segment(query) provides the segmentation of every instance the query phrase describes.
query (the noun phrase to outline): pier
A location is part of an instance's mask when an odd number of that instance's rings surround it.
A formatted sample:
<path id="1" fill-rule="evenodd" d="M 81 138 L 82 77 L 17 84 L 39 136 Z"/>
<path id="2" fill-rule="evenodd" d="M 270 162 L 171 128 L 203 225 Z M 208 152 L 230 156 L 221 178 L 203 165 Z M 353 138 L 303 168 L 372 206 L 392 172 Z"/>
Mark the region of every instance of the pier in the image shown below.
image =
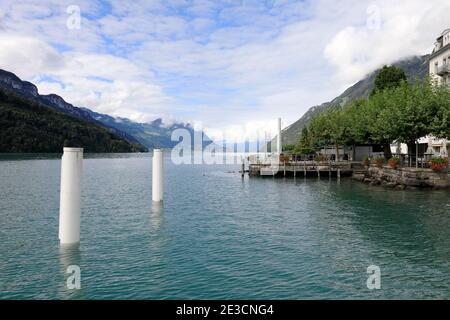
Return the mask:
<path id="1" fill-rule="evenodd" d="M 244 170 L 251 176 L 263 176 L 284 177 L 288 176 L 295 177 L 336 177 L 338 178 L 346 176 L 348 177 L 352 176 L 354 172 L 364 171 L 364 169 L 360 162 L 340 161 L 331 161 L 295 160 L 283 161 L 283 159 L 279 160 L 278 156 L 271 158 L 258 159 L 257 157 L 252 156 L 248 158 L 248 170 Z"/>
<path id="2" fill-rule="evenodd" d="M 450 173 L 445 170 L 441 172 L 437 172 L 429 168 L 402 167 L 392 168 L 388 165 L 378 165 L 374 163 L 365 165 L 361 162 L 347 161 L 328 161 L 306 160 L 294 160 L 274 155 L 265 155 L 263 159 L 258 156 L 251 156 L 247 158 L 248 162 L 248 170 L 243 166 L 244 172 L 249 174 L 250 177 L 302 177 L 333 178 L 350 177 L 354 180 L 374 185 L 380 185 L 388 188 L 407 189 L 427 188 L 438 189 L 446 189 L 450 188 Z"/>
<path id="3" fill-rule="evenodd" d="M 276 141 L 276 146 L 273 153 L 259 153 L 247 157 L 248 166 L 248 170 L 245 169 L 245 162 L 242 158 L 242 167 L 241 172 L 243 178 L 246 172 L 251 176 L 283 176 L 281 177 L 291 176 L 295 177 L 299 176 L 308 177 L 306 176 L 329 177 L 335 177 L 339 178 L 343 176 L 352 176 L 357 167 L 359 171 L 364 169 L 360 162 L 321 160 L 300 160 L 296 157 L 294 157 L 283 154 L 282 139 L 282 123 L 281 118 L 278 118 L 278 133 Z"/>

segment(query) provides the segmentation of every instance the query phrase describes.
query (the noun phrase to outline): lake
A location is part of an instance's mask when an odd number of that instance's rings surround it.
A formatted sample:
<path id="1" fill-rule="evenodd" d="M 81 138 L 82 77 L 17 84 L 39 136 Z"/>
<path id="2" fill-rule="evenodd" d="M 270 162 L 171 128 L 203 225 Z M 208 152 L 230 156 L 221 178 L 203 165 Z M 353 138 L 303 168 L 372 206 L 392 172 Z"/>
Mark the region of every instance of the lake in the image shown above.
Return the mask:
<path id="1" fill-rule="evenodd" d="M 393 299 L 423 299 L 450 298 L 450 192 L 446 190 L 434 191 L 412 191 L 386 190 L 345 179 L 313 178 L 241 178 L 238 165 L 175 165 L 165 157 L 165 201 L 163 207 L 153 206 L 151 199 L 151 154 L 132 154 L 127 155 L 90 155 L 84 162 L 81 222 L 81 241 L 79 247 L 60 247 L 58 239 L 60 160 L 56 157 L 37 159 L 24 159 L 19 156 L 4 157 L 0 164 L 0 299 Z M 69 290 L 66 286 L 66 267 L 76 264 L 81 268 L 81 290 Z M 369 290 L 366 284 L 368 277 L 367 268 L 372 265 L 379 266 L 381 273 L 381 290 Z"/>

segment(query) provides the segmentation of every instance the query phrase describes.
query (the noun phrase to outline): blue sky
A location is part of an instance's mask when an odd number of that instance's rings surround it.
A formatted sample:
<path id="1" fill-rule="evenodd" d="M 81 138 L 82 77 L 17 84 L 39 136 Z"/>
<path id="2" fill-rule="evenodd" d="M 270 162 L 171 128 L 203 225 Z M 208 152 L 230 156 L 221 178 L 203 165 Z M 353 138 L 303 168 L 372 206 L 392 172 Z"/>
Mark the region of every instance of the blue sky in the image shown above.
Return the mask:
<path id="1" fill-rule="evenodd" d="M 30 1 L 0 0 L 0 68 L 14 72 L 21 77 L 36 83 L 41 93 L 57 93 L 73 104 L 116 116 L 126 117 L 143 122 L 162 117 L 165 122 L 180 121 L 199 123 L 212 130 L 225 130 L 236 132 L 243 128 L 251 130 L 281 115 L 285 126 L 297 120 L 309 107 L 330 100 L 371 71 L 381 66 L 409 56 L 428 53 L 441 30 L 449 27 L 447 13 L 450 6 L 447 0 L 434 0 L 426 3 L 420 0 L 382 0 L 368 1 L 352 0 L 334 1 L 246 0 L 86 1 L 60 1 L 52 0 Z M 73 28 L 78 16 L 79 9 L 81 21 Z"/>

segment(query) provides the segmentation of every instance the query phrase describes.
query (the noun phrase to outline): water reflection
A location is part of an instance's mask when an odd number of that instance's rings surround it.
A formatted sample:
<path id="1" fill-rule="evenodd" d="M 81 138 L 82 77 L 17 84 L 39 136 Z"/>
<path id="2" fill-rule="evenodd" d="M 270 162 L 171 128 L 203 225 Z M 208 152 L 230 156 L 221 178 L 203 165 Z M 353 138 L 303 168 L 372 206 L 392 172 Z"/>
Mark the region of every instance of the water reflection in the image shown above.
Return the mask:
<path id="1" fill-rule="evenodd" d="M 85 299 L 84 285 L 82 276 L 83 272 L 83 268 L 81 262 L 81 255 L 80 251 L 79 244 L 66 244 L 64 245 L 60 245 L 59 250 L 59 258 L 61 274 L 64 276 L 60 278 L 63 279 L 60 288 L 60 299 L 70 300 L 77 299 Z M 69 277 L 73 276 L 73 273 L 67 273 L 69 266 L 79 266 L 81 273 L 81 289 L 69 289 L 67 285 L 67 281 Z"/>
<path id="2" fill-rule="evenodd" d="M 152 230 L 156 232 L 159 231 L 164 221 L 164 207 L 162 202 L 152 202 L 152 204 L 150 216 L 150 224 L 152 228 Z"/>

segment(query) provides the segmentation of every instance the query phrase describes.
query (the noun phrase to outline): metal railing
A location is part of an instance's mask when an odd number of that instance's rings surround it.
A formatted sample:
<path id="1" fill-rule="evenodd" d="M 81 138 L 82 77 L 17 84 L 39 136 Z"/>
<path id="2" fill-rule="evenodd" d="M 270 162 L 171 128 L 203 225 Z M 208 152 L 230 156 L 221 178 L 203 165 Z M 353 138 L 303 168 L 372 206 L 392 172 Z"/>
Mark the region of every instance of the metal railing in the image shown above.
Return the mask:
<path id="1" fill-rule="evenodd" d="M 336 162 L 334 158 L 318 158 L 317 155 L 310 155 L 308 156 L 290 156 L 285 160 L 280 160 L 276 157 L 267 156 L 263 157 L 251 157 L 248 159 L 250 165 L 270 166 L 275 163 L 279 164 L 292 165 L 323 166 L 332 166 L 330 165 L 365 163 L 362 161 L 355 161 L 348 158 L 350 157 L 345 157 Z M 393 153 L 391 157 L 396 157 L 400 159 L 398 167 L 409 168 L 430 168 L 430 160 L 434 157 L 440 157 L 440 155 L 431 153 L 415 155 L 417 154 L 397 154 Z M 376 164 L 376 155 L 368 159 L 371 166 Z M 383 165 L 388 165 L 388 161 L 386 159 Z"/>
<path id="2" fill-rule="evenodd" d="M 428 154 L 419 154 L 418 156 L 415 154 L 392 154 L 393 157 L 396 157 L 400 159 L 400 162 L 399 167 L 410 168 L 430 168 L 430 160 L 435 157 L 440 157 L 440 155 L 434 154 L 430 154 L 426 153 Z"/>
<path id="3" fill-rule="evenodd" d="M 450 72 L 450 65 L 448 64 L 440 66 L 437 69 L 437 74 L 440 76 L 444 76 L 442 75 L 449 74 Z"/>

